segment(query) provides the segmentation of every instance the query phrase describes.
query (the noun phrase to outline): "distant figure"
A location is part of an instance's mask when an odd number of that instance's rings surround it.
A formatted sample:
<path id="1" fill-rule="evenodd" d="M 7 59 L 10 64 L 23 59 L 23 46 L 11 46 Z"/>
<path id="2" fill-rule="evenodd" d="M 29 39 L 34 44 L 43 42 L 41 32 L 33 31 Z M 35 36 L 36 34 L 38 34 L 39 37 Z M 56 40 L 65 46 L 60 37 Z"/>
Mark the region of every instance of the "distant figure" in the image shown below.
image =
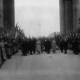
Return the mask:
<path id="1" fill-rule="evenodd" d="M 62 38 L 60 41 L 60 46 L 61 54 L 63 52 L 64 44 L 64 40 Z"/>
<path id="2" fill-rule="evenodd" d="M 45 50 L 49 55 L 51 47 L 51 43 L 49 39 L 48 39 L 46 40 L 45 41 L 45 45 L 44 43 L 45 49 Z"/>
<path id="3" fill-rule="evenodd" d="M 36 43 L 36 39 L 34 38 L 33 37 L 32 44 L 32 49 L 35 55 L 35 53 Z"/>
<path id="4" fill-rule="evenodd" d="M 78 43 L 77 39 L 74 39 L 73 46 L 73 51 L 77 56 L 78 52 Z"/>
<path id="5" fill-rule="evenodd" d="M 52 50 L 54 54 L 56 50 L 56 42 L 53 38 L 52 45 Z"/>
<path id="6" fill-rule="evenodd" d="M 21 46 L 22 54 L 22 56 L 27 56 L 27 52 L 28 50 L 27 46 L 27 42 L 28 41 L 24 40 Z"/>
<path id="7" fill-rule="evenodd" d="M 36 53 L 37 51 L 40 55 L 41 51 L 41 41 L 39 39 L 36 43 Z"/>
<path id="8" fill-rule="evenodd" d="M 2 50 L 3 54 L 1 54 L 3 57 L 3 61 L 6 61 L 7 60 L 7 56 L 5 50 L 5 48 L 4 43 L 5 45 L 4 40 L 1 40 L 0 45 L 0 46 Z"/>
<path id="9" fill-rule="evenodd" d="M 64 39 L 64 48 L 65 54 L 67 54 L 68 44 L 67 39 Z"/>

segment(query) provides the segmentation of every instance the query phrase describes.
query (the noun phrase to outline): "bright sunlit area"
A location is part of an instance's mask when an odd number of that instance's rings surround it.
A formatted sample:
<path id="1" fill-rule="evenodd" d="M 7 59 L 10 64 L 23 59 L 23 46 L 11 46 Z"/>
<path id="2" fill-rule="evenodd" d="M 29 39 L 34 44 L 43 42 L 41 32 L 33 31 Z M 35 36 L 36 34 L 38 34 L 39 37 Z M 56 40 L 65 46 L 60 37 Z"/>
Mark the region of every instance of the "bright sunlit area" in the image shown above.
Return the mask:
<path id="1" fill-rule="evenodd" d="M 59 7 L 59 0 L 15 0 L 15 25 L 17 22 L 20 27 L 21 25 L 21 27 L 24 31 L 27 37 L 28 36 L 36 36 L 34 37 L 39 36 L 47 36 L 54 32 L 59 32 L 60 30 L 60 22 Z"/>

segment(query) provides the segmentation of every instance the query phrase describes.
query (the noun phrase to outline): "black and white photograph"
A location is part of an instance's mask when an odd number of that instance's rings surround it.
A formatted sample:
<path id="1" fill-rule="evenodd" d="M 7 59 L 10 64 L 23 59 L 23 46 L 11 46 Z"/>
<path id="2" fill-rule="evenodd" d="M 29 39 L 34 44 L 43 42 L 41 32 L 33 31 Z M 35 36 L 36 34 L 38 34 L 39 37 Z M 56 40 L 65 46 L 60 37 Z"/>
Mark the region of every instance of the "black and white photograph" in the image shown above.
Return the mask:
<path id="1" fill-rule="evenodd" d="M 0 0 L 0 80 L 80 80 L 80 0 Z"/>

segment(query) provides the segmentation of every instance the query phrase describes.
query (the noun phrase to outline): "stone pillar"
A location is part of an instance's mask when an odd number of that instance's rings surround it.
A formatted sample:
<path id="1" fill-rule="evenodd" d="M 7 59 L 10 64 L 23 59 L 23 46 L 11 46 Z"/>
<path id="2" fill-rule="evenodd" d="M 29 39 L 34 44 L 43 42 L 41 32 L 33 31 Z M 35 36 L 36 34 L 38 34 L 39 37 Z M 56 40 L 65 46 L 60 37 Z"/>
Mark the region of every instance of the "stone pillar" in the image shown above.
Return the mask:
<path id="1" fill-rule="evenodd" d="M 70 32 L 72 29 L 73 31 L 73 7 L 72 0 L 60 0 L 60 24 L 61 30 L 61 34 L 66 34 Z"/>
<path id="2" fill-rule="evenodd" d="M 66 29 L 65 26 L 65 16 L 64 18 L 65 14 L 65 12 L 64 14 L 65 10 L 64 5 L 65 7 L 64 2 L 64 0 L 59 0 L 60 6 L 60 30 L 61 34 L 65 34 Z"/>
<path id="3" fill-rule="evenodd" d="M 3 27 L 3 0 L 0 0 L 0 27 Z"/>
<path id="4" fill-rule="evenodd" d="M 65 4 L 64 2 L 65 6 L 65 17 L 64 15 L 65 19 L 65 22 L 66 34 L 70 33 L 73 29 L 73 7 L 72 0 L 65 0 Z"/>
<path id="5" fill-rule="evenodd" d="M 80 16 L 80 0 L 73 0 L 73 27 L 74 29 L 78 27 L 80 27 L 80 23 L 79 25 L 80 20 L 79 22 Z"/>
<path id="6" fill-rule="evenodd" d="M 8 21 L 10 26 L 13 27 L 14 27 L 14 0 L 6 0 L 8 1 L 7 5 L 8 9 L 8 14 L 7 14 L 9 18 Z"/>
<path id="7" fill-rule="evenodd" d="M 4 23 L 5 27 L 10 28 L 10 27 L 14 27 L 15 23 L 13 22 L 15 21 L 14 18 L 14 0 L 2 0 L 4 1 L 3 5 L 4 3 L 4 13 L 3 11 L 4 15 Z"/>
<path id="8" fill-rule="evenodd" d="M 8 20 L 7 16 L 8 18 L 7 11 L 7 0 L 3 0 L 3 21 L 4 27 L 7 27 L 8 22 L 7 18 Z"/>
<path id="9" fill-rule="evenodd" d="M 13 28 L 15 25 L 15 12 L 14 9 L 15 11 L 14 4 L 14 0 L 11 0 L 11 23 Z"/>
<path id="10" fill-rule="evenodd" d="M 75 29 L 77 25 L 76 26 L 77 20 L 77 10 L 76 3 L 77 5 L 77 0 L 73 0 L 73 31 Z"/>

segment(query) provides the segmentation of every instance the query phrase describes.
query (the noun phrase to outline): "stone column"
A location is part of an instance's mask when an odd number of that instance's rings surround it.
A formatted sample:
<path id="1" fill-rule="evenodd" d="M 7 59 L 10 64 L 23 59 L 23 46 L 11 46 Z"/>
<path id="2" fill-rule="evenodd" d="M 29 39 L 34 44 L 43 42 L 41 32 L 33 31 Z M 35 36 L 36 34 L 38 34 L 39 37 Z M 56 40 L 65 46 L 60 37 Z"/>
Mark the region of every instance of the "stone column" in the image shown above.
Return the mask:
<path id="1" fill-rule="evenodd" d="M 4 27 L 7 27 L 8 22 L 8 18 L 7 11 L 8 13 L 7 8 L 8 10 L 7 4 L 7 0 L 3 0 L 3 21 Z"/>
<path id="2" fill-rule="evenodd" d="M 3 27 L 3 0 L 0 0 L 0 27 Z"/>
<path id="3" fill-rule="evenodd" d="M 60 24 L 61 30 L 61 34 L 66 34 L 70 32 L 72 29 L 73 31 L 73 7 L 72 0 L 60 0 Z"/>
<path id="4" fill-rule="evenodd" d="M 9 16 L 9 20 L 7 21 L 9 21 L 9 25 L 12 27 L 14 27 L 14 23 L 15 25 L 14 20 L 14 0 L 8 0 L 8 4 L 7 2 L 8 6 L 7 4 L 8 8 L 8 14 L 7 15 Z"/>
<path id="5" fill-rule="evenodd" d="M 14 27 L 15 23 L 13 22 L 15 21 L 14 18 L 14 0 L 2 0 L 4 1 L 3 5 L 4 3 L 4 23 L 5 27 L 9 28 Z"/>
<path id="6" fill-rule="evenodd" d="M 79 0 L 73 0 L 73 30 L 76 28 L 77 24 L 76 25 L 77 21 L 77 6 L 76 8 L 77 2 Z"/>
<path id="7" fill-rule="evenodd" d="M 72 5 L 72 0 L 65 0 L 65 4 L 64 2 L 65 6 L 65 17 L 64 15 L 65 19 L 65 22 L 66 34 L 70 33 L 73 29 L 73 5 L 72 7 L 73 3 Z"/>
<path id="8" fill-rule="evenodd" d="M 73 0 L 73 19 L 74 29 L 78 27 L 80 27 L 80 20 L 79 22 L 80 16 L 80 0 Z"/>
<path id="9" fill-rule="evenodd" d="M 59 0 L 60 6 L 60 32 L 61 34 L 65 34 L 66 29 L 65 26 L 65 16 L 64 18 L 65 14 L 65 12 L 64 14 L 65 10 L 64 5 L 65 7 L 64 2 L 64 0 Z"/>
<path id="10" fill-rule="evenodd" d="M 15 13 L 14 9 L 15 11 L 14 4 L 14 0 L 11 0 L 11 15 L 12 19 L 11 17 L 11 23 L 14 28 L 15 25 Z"/>

